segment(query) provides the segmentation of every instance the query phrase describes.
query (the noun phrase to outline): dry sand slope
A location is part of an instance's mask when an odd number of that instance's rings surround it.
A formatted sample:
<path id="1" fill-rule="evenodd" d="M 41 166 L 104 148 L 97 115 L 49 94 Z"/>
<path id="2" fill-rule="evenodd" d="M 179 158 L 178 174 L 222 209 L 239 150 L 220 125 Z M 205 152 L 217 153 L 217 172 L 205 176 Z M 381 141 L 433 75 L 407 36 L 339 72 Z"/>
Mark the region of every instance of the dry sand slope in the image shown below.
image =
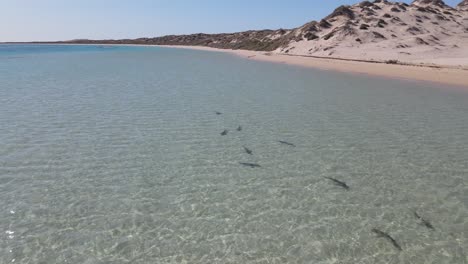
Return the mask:
<path id="1" fill-rule="evenodd" d="M 468 0 L 463 1 L 456 9 L 447 5 L 441 0 L 416 0 L 410 5 L 404 3 L 390 2 L 382 0 L 372 2 L 366 1 L 350 6 L 342 6 L 338 8 L 330 15 L 318 22 L 314 21 L 287 33 L 298 35 L 298 41 L 292 41 L 287 45 L 276 50 L 276 52 L 300 55 L 330 56 L 343 58 L 373 60 L 396 60 L 413 63 L 424 63 L 468 67 Z"/>

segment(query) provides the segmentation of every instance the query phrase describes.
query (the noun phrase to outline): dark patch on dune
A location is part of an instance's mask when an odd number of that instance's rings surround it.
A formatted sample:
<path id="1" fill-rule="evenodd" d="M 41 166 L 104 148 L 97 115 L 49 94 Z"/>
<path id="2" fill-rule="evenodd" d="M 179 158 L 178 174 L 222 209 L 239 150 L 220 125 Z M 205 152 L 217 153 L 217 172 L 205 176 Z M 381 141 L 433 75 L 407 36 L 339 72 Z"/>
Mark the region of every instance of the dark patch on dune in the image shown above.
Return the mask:
<path id="1" fill-rule="evenodd" d="M 421 32 L 423 31 L 419 28 L 414 26 L 410 27 L 406 30 L 406 31 L 414 35 L 419 34 L 423 33 Z"/>
<path id="2" fill-rule="evenodd" d="M 385 36 L 377 32 L 374 31 L 372 32 L 374 36 L 375 37 L 378 39 L 387 39 Z"/>
<path id="3" fill-rule="evenodd" d="M 327 21 L 328 20 L 323 19 L 317 24 L 321 27 L 324 28 L 329 28 L 333 26 Z"/>
<path id="4" fill-rule="evenodd" d="M 359 29 L 364 30 L 368 30 L 370 26 L 367 24 L 361 24 L 361 27 L 360 25 Z"/>
<path id="5" fill-rule="evenodd" d="M 346 17 L 350 19 L 354 19 L 355 18 L 355 14 L 354 13 L 349 7 L 349 6 L 342 5 L 337 8 L 328 16 L 324 19 L 329 19 L 334 18 L 338 16 L 342 16 Z"/>
<path id="6" fill-rule="evenodd" d="M 424 40 L 421 38 L 417 37 L 416 39 L 415 37 L 415 42 L 420 45 L 429 45 L 429 43 L 428 43 Z"/>
<path id="7" fill-rule="evenodd" d="M 307 40 L 311 41 L 309 40 L 315 40 L 319 38 L 318 36 L 311 32 L 309 32 L 305 34 L 304 36 Z"/>

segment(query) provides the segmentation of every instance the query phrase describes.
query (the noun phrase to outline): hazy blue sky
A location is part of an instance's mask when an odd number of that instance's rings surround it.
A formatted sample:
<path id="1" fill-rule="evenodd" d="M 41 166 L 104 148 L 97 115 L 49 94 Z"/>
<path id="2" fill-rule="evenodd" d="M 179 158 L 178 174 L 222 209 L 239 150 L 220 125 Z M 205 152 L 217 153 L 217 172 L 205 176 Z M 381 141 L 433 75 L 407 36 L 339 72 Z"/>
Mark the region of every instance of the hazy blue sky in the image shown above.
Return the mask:
<path id="1" fill-rule="evenodd" d="M 248 29 L 281 28 L 289 28 L 301 25 L 311 20 L 319 19 L 326 15 L 339 5 L 344 4 L 353 4 L 361 1 L 352 0 L 204 0 L 0 0 L 0 41 L 61 40 L 84 38 L 100 39 L 105 38 L 132 38 L 157 36 L 161 35 L 205 32 L 209 33 L 242 31 Z M 445 0 L 448 5 L 455 5 L 462 0 Z"/>

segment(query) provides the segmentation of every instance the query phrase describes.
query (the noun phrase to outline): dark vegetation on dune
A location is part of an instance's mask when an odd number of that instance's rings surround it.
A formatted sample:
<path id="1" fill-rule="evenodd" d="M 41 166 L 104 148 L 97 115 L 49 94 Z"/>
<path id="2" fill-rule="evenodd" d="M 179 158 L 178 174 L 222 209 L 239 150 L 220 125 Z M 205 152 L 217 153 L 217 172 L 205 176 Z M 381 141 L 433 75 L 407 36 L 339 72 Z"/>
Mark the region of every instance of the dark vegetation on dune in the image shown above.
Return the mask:
<path id="1" fill-rule="evenodd" d="M 225 49 L 238 49 L 260 51 L 272 51 L 288 44 L 291 39 L 286 35 L 286 31 L 282 29 L 278 30 L 267 30 L 251 31 L 234 33 L 212 34 L 205 34 L 201 33 L 189 35 L 170 35 L 161 37 L 132 39 L 112 40 L 86 40 L 88 39 L 78 40 L 66 41 L 62 43 L 85 44 L 125 44 L 148 45 L 165 45 L 198 46 L 202 46 Z M 275 39 L 272 39 L 267 36 L 273 35 L 271 34 L 279 36 Z"/>

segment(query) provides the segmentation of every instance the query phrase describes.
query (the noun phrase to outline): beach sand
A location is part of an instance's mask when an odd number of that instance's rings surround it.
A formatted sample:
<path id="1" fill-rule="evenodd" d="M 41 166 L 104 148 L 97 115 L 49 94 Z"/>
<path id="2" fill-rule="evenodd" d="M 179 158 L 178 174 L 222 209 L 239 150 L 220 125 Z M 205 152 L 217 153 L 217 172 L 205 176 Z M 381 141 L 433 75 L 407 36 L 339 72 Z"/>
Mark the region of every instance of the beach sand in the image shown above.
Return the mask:
<path id="1" fill-rule="evenodd" d="M 289 55 L 267 52 L 240 50 L 231 50 L 197 46 L 161 46 L 164 47 L 190 49 L 228 53 L 248 59 L 254 60 L 293 65 L 352 73 L 359 74 L 365 74 L 390 78 L 406 79 L 407 80 L 432 82 L 449 85 L 458 88 L 468 90 L 468 68 L 449 66 L 428 64 L 427 66 L 419 64 L 410 65 L 392 64 L 388 64 L 376 61 L 374 62 L 359 61 L 334 58 L 326 58 L 312 57 Z"/>

